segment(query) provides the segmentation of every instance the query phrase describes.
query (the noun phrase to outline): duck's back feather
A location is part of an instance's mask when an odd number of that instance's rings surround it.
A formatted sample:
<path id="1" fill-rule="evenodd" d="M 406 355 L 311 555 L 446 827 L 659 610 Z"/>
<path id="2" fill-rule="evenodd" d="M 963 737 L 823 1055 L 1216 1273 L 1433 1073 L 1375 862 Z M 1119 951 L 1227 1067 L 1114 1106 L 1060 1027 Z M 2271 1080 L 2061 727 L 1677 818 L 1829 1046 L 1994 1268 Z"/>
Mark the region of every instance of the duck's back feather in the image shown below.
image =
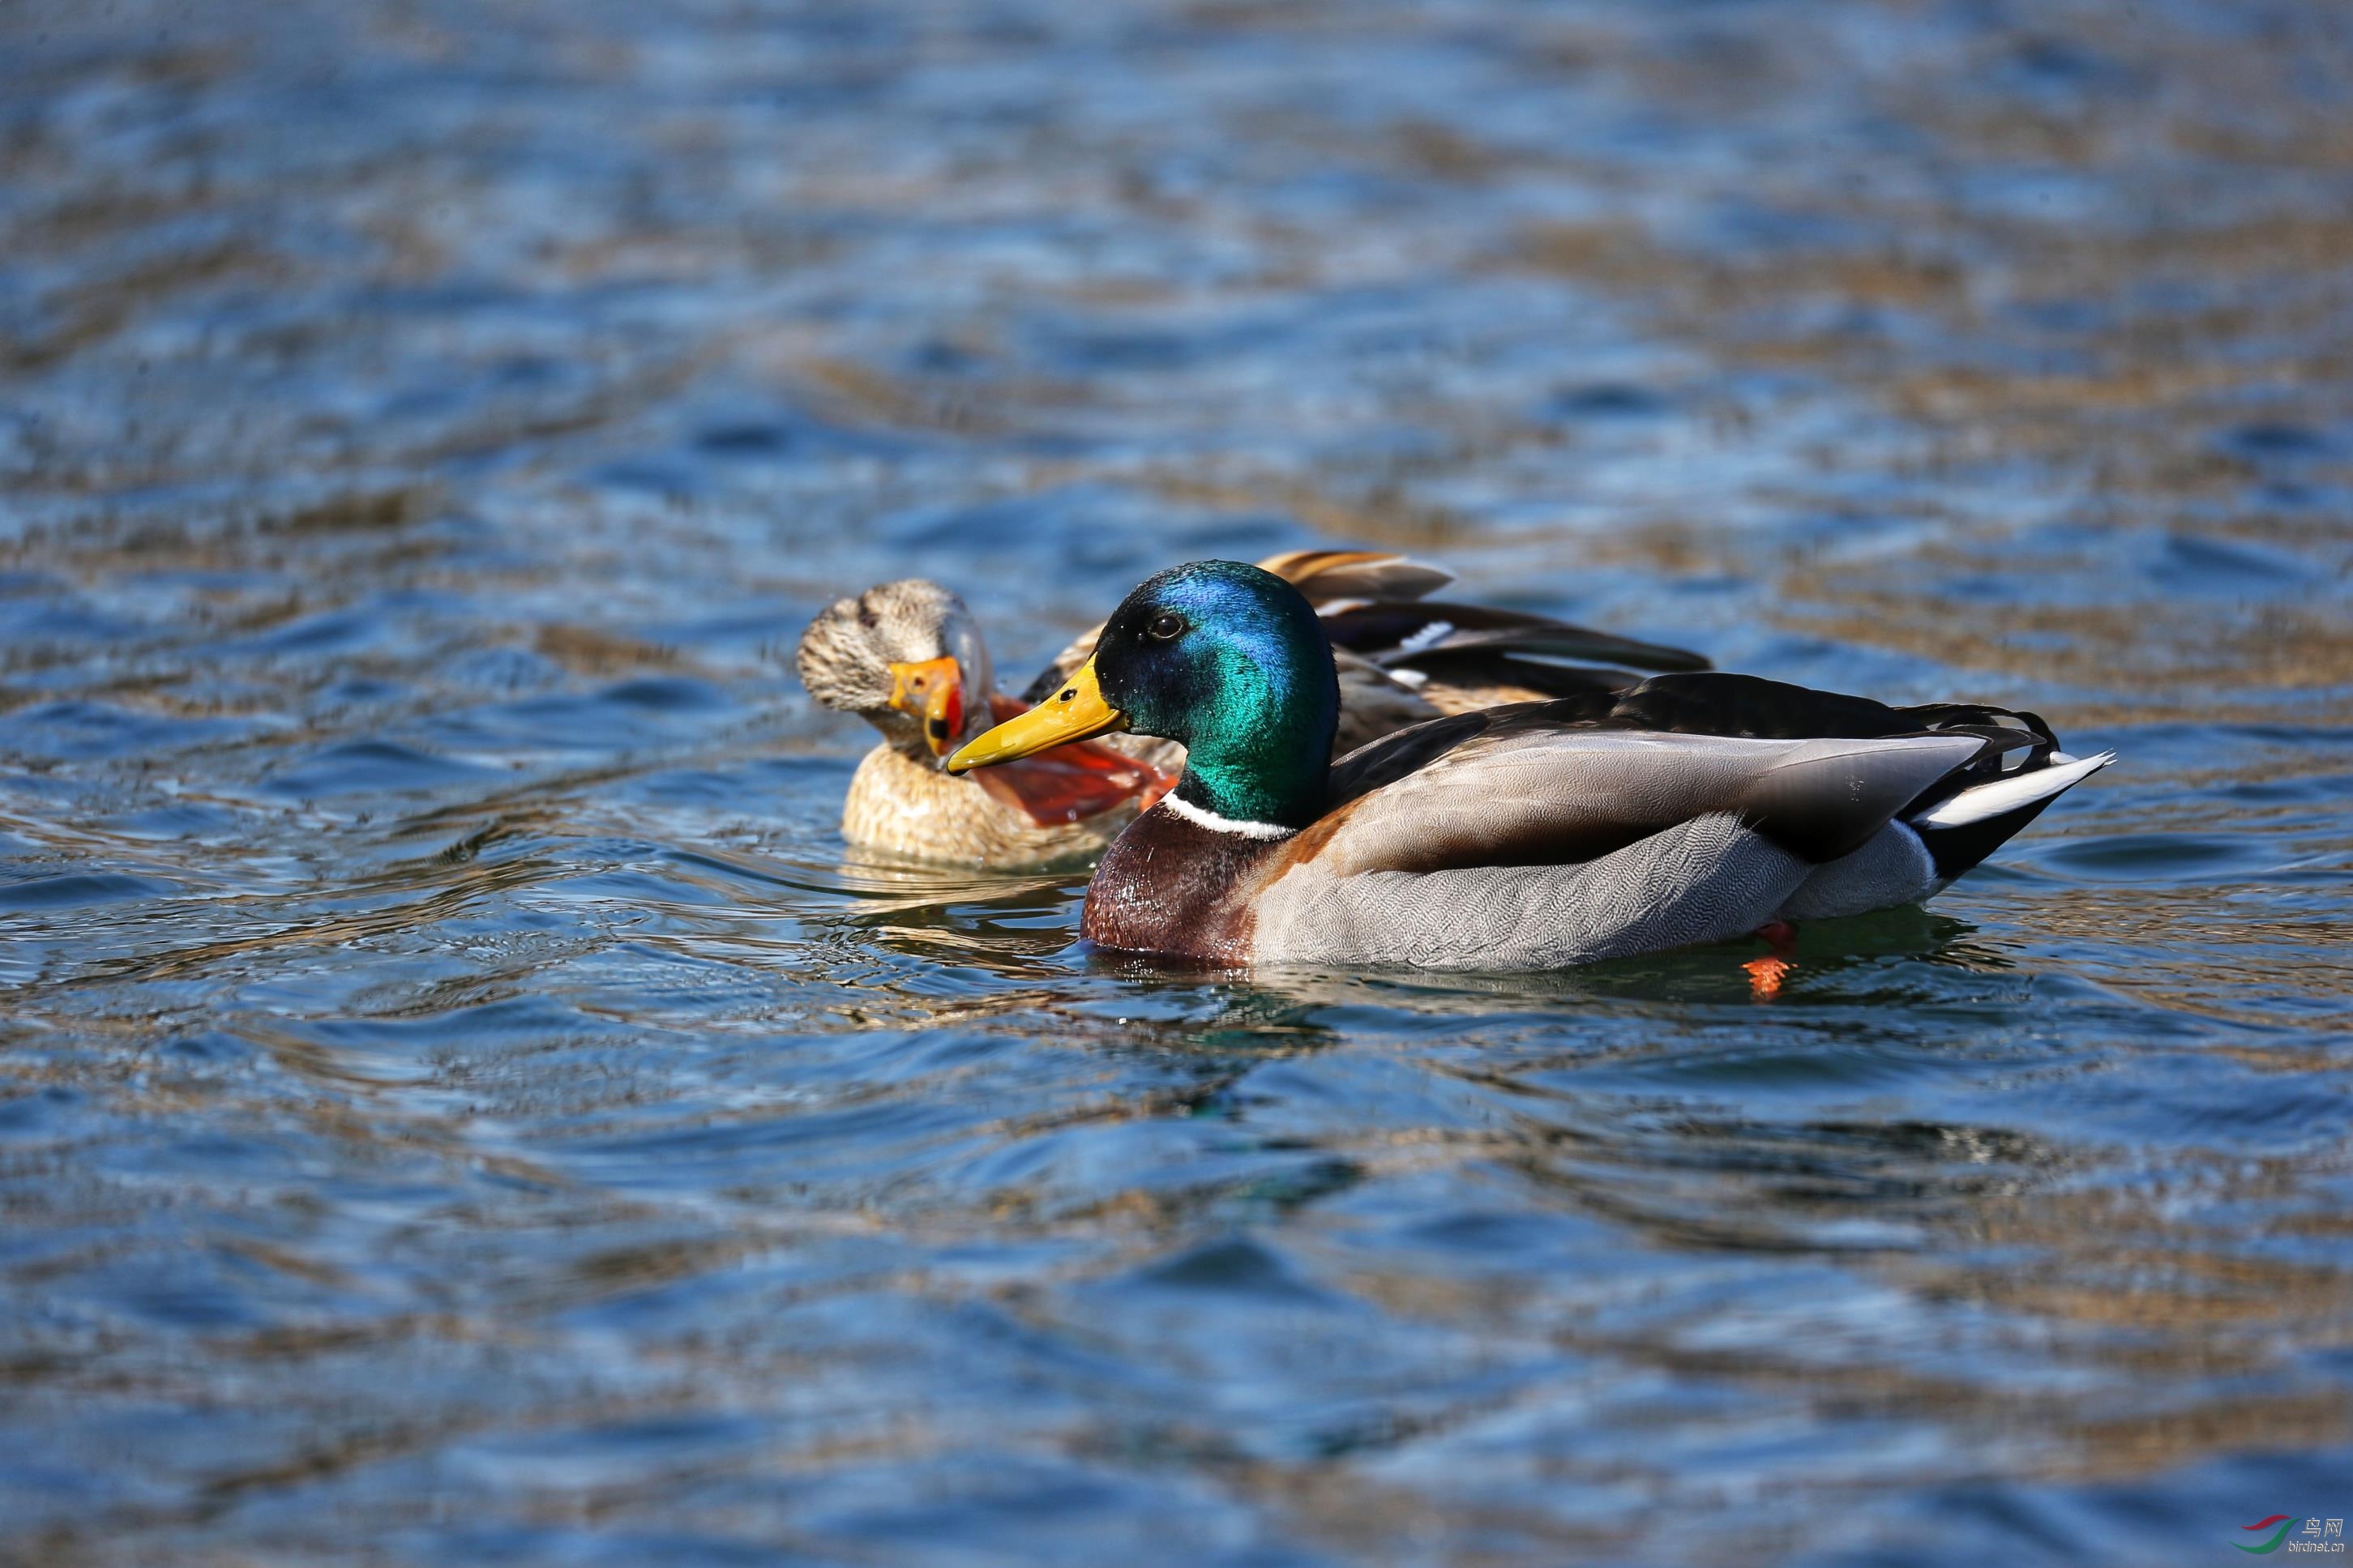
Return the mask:
<path id="1" fill-rule="evenodd" d="M 1826 863 L 1859 847 L 1907 805 L 1977 756 L 1986 742 L 1968 733 L 1870 739 L 1761 740 L 1543 724 L 1535 717 L 1546 704 L 1512 710 L 1414 767 L 1354 795 L 1285 847 L 1285 861 L 1315 862 L 1337 875 L 1588 862 L 1704 815 L 1728 815 L 1808 864 Z M 1461 722 L 1447 719 L 1418 728 L 1434 732 Z"/>
<path id="2" fill-rule="evenodd" d="M 1458 967 L 1571 962 L 1739 934 L 1767 921 L 1857 913 L 1930 897 L 2108 758 L 2073 763 L 2039 717 L 1971 703 L 1901 708 L 1745 676 L 1664 676 L 1631 688 L 1455 715 L 1412 727 L 1350 754 L 1334 766 L 1327 815 L 1266 859 L 1255 937 L 1262 958 L 1360 959 Z"/>
<path id="3" fill-rule="evenodd" d="M 1683 649 L 1645 642 L 1531 614 L 1496 607 L 1433 601 L 1366 603 L 1325 611 L 1320 618 L 1332 643 L 1391 668 L 1411 668 L 1435 674 L 1447 655 L 1514 653 L 1665 671 L 1704 671 L 1711 664 L 1704 656 Z"/>
<path id="4" fill-rule="evenodd" d="M 1984 705 L 1947 703 L 1898 708 L 1866 699 L 1731 673 L 1701 672 L 1657 676 L 1623 689 L 1590 689 L 1535 703 L 1512 704 L 1463 712 L 1402 730 L 1341 758 L 1333 768 L 1330 798 L 1335 806 L 1428 766 L 1447 752 L 1482 738 L 1569 731 L 1648 732 L 1767 740 L 1872 740 L 1930 734 L 1975 736 L 1982 744 L 1968 766 L 1910 805 L 1923 810 L 1936 798 L 2031 763 L 2040 765 L 2056 752 L 2056 738 L 2038 715 Z"/>

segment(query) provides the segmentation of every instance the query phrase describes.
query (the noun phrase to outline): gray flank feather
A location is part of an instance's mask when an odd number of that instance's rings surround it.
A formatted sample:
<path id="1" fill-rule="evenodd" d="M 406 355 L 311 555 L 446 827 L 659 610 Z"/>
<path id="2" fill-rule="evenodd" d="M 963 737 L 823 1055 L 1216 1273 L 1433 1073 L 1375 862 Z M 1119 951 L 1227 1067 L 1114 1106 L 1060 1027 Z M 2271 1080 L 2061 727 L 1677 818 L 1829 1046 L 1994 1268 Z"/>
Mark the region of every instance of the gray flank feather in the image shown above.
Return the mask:
<path id="1" fill-rule="evenodd" d="M 1314 859 L 1291 868 L 1257 899 L 1253 960 L 1261 963 L 1398 964 L 1441 970 L 1520 970 L 1555 967 L 1737 937 L 1762 925 L 1807 879 L 1810 867 L 1727 815 L 1711 813 L 1581 865 L 1490 866 L 1422 873 L 1390 871 L 1341 877 Z"/>

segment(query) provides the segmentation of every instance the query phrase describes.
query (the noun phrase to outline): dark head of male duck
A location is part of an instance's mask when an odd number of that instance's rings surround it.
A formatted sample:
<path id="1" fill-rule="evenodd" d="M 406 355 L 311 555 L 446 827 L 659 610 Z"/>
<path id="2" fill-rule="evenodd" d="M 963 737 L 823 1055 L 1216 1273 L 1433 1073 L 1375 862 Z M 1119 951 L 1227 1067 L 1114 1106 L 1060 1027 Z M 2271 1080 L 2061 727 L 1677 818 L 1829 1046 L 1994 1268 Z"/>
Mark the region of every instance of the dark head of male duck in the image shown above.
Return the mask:
<path id="1" fill-rule="evenodd" d="M 1163 572 L 1133 592 L 1111 619 L 1096 657 L 1097 677 L 1106 703 L 1124 714 L 1130 730 L 1181 742 L 1187 749 L 1187 765 L 1175 793 L 1192 805 L 1230 820 L 1298 828 L 1314 820 L 1324 810 L 1328 759 L 1341 704 L 1334 660 L 1319 617 L 1300 593 L 1281 578 L 1240 562 L 1204 562 Z"/>
<path id="2" fill-rule="evenodd" d="M 1315 611 L 1294 586 L 1257 566 L 1210 560 L 1164 571 L 1134 588 L 1106 623 L 1092 657 L 1035 708 L 957 751 L 946 765 L 959 773 L 1117 728 L 1176 741 L 1187 746 L 1187 764 L 1174 795 L 1198 810 L 1233 823 L 1293 831 L 1315 820 L 1325 807 L 1330 749 L 1339 717 L 1340 691 L 1330 646 Z"/>

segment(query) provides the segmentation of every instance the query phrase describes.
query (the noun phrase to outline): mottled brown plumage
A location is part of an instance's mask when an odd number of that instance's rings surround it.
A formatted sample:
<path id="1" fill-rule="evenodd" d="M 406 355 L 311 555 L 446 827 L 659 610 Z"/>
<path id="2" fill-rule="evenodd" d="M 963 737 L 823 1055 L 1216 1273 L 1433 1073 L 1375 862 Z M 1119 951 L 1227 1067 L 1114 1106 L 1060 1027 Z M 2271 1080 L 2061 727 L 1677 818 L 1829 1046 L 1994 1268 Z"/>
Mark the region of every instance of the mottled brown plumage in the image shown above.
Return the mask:
<path id="1" fill-rule="evenodd" d="M 1135 816 L 1143 796 L 1128 794 L 1106 810 L 1071 822 L 1040 824 L 1019 806 L 997 798 L 973 779 L 955 777 L 940 771 L 928 754 L 919 760 L 885 742 L 869 751 L 854 773 L 844 804 L 841 826 L 845 839 L 861 847 L 916 858 L 991 868 L 1024 868 L 1090 860 Z"/>

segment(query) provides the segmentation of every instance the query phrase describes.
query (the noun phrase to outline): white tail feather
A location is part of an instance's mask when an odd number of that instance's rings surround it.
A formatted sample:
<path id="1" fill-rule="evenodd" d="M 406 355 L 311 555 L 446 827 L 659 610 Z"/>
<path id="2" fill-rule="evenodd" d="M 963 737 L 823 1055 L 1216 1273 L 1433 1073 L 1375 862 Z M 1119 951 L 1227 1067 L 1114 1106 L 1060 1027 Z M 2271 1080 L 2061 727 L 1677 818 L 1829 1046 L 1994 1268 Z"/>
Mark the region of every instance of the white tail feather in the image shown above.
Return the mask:
<path id="1" fill-rule="evenodd" d="M 2067 758 L 2063 752 L 2052 752 L 2052 765 L 1967 788 L 1910 820 L 1915 827 L 1957 827 L 1999 816 L 2060 794 L 2117 759 L 2111 750 L 2081 761 Z"/>

